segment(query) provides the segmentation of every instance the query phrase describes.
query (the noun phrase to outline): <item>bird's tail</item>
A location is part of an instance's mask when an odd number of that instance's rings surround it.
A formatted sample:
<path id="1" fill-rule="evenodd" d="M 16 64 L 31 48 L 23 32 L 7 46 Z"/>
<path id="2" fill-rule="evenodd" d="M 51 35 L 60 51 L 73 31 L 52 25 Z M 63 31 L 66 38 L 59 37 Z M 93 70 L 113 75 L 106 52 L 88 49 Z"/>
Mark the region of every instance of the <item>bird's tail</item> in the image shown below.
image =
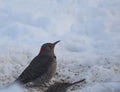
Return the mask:
<path id="1" fill-rule="evenodd" d="M 86 79 L 82 79 L 82 80 L 77 81 L 73 83 L 71 83 L 71 86 L 79 83 L 85 82 Z"/>

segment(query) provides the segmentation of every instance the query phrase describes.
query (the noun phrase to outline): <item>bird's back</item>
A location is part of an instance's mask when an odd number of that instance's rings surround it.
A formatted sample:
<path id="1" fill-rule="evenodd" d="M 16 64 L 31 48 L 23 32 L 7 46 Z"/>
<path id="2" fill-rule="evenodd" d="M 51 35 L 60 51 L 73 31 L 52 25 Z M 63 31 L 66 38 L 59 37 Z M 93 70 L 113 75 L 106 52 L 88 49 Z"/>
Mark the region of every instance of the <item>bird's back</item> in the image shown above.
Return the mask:
<path id="1" fill-rule="evenodd" d="M 25 84 L 26 83 L 33 81 L 36 81 L 34 80 L 39 79 L 43 77 L 43 75 L 44 75 L 48 72 L 50 68 L 53 64 L 53 63 L 57 61 L 53 60 L 55 59 L 51 57 L 46 56 L 48 57 L 44 56 L 41 56 L 39 55 L 37 56 L 33 59 L 29 65 L 22 73 L 18 78 L 17 80 L 21 83 Z"/>

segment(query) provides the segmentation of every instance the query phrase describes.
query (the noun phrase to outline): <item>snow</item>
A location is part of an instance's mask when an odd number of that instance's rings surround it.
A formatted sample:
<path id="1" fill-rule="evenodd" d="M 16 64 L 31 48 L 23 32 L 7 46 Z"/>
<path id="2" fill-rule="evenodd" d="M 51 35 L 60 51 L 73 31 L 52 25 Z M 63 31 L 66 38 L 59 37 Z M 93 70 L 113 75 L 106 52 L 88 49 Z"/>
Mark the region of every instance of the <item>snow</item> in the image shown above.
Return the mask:
<path id="1" fill-rule="evenodd" d="M 73 82 L 81 79 L 86 78 L 87 83 L 82 89 L 78 88 L 73 92 L 120 92 L 120 78 L 119 80 L 120 74 L 120 49 L 119 51 L 120 43 L 120 0 L 114 0 L 113 1 L 107 0 L 67 0 L 69 1 L 61 0 L 4 0 L 0 0 L 0 87 L 4 86 L 13 82 L 25 68 L 35 56 L 39 53 L 41 45 L 47 42 L 53 42 L 58 40 L 62 41 L 56 46 L 55 51 L 57 57 L 58 65 L 57 72 L 59 75 L 54 77 L 53 80 L 57 80 L 64 79 L 67 81 Z M 13 87 L 8 88 L 8 91 L 0 90 L 0 92 L 9 92 L 14 90 L 17 92 L 21 92 L 21 90 L 26 90 L 21 88 L 17 85 L 13 85 Z M 66 78 L 69 77 L 69 79 Z"/>
<path id="2" fill-rule="evenodd" d="M 98 83 L 94 85 L 90 86 L 87 87 L 82 89 L 83 90 L 78 90 L 78 92 L 120 92 L 120 87 L 119 89 L 120 83 L 117 83 L 111 82 L 109 83 Z M 77 92 L 77 91 L 76 90 L 76 92 Z"/>
<path id="3" fill-rule="evenodd" d="M 2 88 L 0 91 L 1 92 L 15 92 L 13 91 L 19 92 L 23 92 L 24 87 L 23 89 L 20 85 L 16 84 L 14 84 L 6 88 Z"/>

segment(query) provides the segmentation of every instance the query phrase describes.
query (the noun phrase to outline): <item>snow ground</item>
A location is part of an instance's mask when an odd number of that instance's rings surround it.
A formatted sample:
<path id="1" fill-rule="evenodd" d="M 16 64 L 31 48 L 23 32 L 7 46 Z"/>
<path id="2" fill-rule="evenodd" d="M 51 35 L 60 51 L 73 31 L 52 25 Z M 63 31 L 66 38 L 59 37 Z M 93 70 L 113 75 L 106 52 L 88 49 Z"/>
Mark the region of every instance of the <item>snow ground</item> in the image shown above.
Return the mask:
<path id="1" fill-rule="evenodd" d="M 18 0 L 0 0 L 0 86 L 6 85 L 13 82 L 24 69 L 30 63 L 31 59 L 37 55 L 40 49 L 41 45 L 47 42 L 53 42 L 58 40 L 62 41 L 56 46 L 55 51 L 57 57 L 58 65 L 57 71 L 59 75 L 52 78 L 56 80 L 62 79 L 66 79 L 66 81 L 74 82 L 82 78 L 87 78 L 87 83 L 82 89 L 78 88 L 73 92 L 120 92 L 120 61 L 119 63 L 120 57 L 120 24 L 120 0 L 114 0 L 113 1 L 107 0 L 67 0 L 69 1 L 61 0 Z M 14 90 L 19 92 L 23 89 L 19 88 L 13 86 L 7 89 L 9 90 L 0 90 L 0 92 L 6 92 Z M 66 78 L 69 77 L 69 79 Z"/>

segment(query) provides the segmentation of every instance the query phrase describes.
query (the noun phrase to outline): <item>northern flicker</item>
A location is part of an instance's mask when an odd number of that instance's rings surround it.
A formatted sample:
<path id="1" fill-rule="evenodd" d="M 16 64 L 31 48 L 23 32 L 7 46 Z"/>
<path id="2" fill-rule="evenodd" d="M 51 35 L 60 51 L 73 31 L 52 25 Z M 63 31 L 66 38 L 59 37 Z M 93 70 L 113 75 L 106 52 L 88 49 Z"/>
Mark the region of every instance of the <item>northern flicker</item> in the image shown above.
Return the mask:
<path id="1" fill-rule="evenodd" d="M 57 62 L 56 61 L 56 57 L 54 53 L 54 49 L 56 44 L 61 41 L 57 41 L 53 43 L 46 43 L 42 45 L 40 52 L 31 62 L 28 66 L 21 74 L 17 79 L 16 81 L 17 81 L 22 84 L 25 84 L 31 82 L 35 85 L 42 85 L 49 81 L 52 77 L 54 74 L 56 70 L 56 66 Z"/>
<path id="2" fill-rule="evenodd" d="M 52 85 L 44 92 L 67 92 L 67 89 L 72 86 L 79 83 L 85 82 L 85 79 L 82 79 L 82 80 L 72 83 L 61 83 L 59 82 Z"/>

